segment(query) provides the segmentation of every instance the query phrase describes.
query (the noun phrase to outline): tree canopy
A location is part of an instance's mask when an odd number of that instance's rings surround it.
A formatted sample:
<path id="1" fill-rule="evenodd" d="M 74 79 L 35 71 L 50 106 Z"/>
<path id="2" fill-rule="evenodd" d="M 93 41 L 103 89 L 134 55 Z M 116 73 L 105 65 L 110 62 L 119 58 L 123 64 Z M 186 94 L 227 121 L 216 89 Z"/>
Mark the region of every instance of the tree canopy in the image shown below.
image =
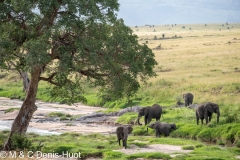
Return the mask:
<path id="1" fill-rule="evenodd" d="M 45 0 L 2 0 L 0 3 L 0 69 L 15 70 L 20 73 L 25 72 L 30 73 L 30 79 L 37 78 L 37 80 L 31 82 L 38 86 L 38 81 L 46 81 L 54 86 L 51 92 L 53 96 L 59 96 L 65 98 L 68 103 L 72 103 L 84 99 L 82 95 L 82 82 L 86 80 L 99 87 L 106 97 L 113 97 L 118 98 L 131 96 L 137 91 L 140 86 L 140 81 L 146 81 L 148 78 L 156 75 L 153 69 L 157 63 L 154 58 L 154 53 L 144 44 L 142 45 L 138 43 L 138 38 L 129 27 L 125 25 L 123 20 L 115 18 L 119 7 L 117 0 L 50 0 L 52 1 Z"/>

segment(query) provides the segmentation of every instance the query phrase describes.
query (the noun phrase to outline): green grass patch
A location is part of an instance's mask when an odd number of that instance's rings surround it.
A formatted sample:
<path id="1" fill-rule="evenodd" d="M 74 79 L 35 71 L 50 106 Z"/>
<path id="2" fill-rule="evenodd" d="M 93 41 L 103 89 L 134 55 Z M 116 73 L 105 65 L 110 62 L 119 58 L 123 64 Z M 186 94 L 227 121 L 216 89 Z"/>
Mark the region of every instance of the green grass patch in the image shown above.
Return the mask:
<path id="1" fill-rule="evenodd" d="M 170 158 L 170 156 L 166 154 L 158 152 L 153 152 L 149 153 L 140 153 L 128 155 L 126 157 L 127 160 L 133 160 L 138 158 L 151 159 L 158 159 L 169 160 Z"/>
<path id="2" fill-rule="evenodd" d="M 65 114 L 60 112 L 52 112 L 47 115 L 48 117 L 57 118 L 57 117 L 60 118 L 61 122 L 63 120 L 72 120 L 74 117 L 73 116 L 69 114 Z"/>
<path id="3" fill-rule="evenodd" d="M 115 121 L 122 124 L 130 124 L 135 123 L 138 117 L 138 113 L 133 112 L 129 112 L 127 113 L 126 113 L 119 117 L 119 118 Z"/>
<path id="4" fill-rule="evenodd" d="M 106 152 L 103 154 L 104 158 L 103 160 L 116 160 L 116 159 L 120 160 L 120 159 L 124 160 L 124 154 L 120 152 L 116 151 L 109 151 L 107 152 Z"/>
<path id="5" fill-rule="evenodd" d="M 185 150 L 194 150 L 196 148 L 193 146 L 183 146 L 182 149 Z"/>
<path id="6" fill-rule="evenodd" d="M 6 113 L 12 112 L 16 110 L 20 110 L 20 108 L 10 108 L 6 110 L 3 112 Z"/>

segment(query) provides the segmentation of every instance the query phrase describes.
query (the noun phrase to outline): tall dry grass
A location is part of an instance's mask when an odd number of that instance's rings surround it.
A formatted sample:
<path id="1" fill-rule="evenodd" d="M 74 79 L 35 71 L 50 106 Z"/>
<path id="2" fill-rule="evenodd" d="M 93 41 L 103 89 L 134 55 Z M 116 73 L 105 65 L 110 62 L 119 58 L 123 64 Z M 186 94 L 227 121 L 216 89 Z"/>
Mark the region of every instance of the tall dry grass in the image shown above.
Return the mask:
<path id="1" fill-rule="evenodd" d="M 182 93 L 190 91 L 195 95 L 195 102 L 200 103 L 208 101 L 213 101 L 225 105 L 229 104 L 240 105 L 240 28 L 240 24 L 231 24 L 222 26 L 222 24 L 207 24 L 207 27 L 203 24 L 196 24 L 192 25 L 188 25 L 181 25 L 157 26 L 152 27 L 146 26 L 136 27 L 138 28 L 132 27 L 134 33 L 138 35 L 140 43 L 146 43 L 153 51 L 159 64 L 155 69 L 158 75 L 157 77 L 150 80 L 152 87 L 148 85 L 144 86 L 141 92 L 146 92 L 154 98 L 156 102 L 172 105 L 175 98 L 181 96 Z M 162 85 L 163 81 L 170 83 L 166 85 Z M 161 97 L 166 99 L 157 99 Z M 181 27 L 185 26 L 185 30 Z M 162 36 L 164 33 L 164 39 Z"/>

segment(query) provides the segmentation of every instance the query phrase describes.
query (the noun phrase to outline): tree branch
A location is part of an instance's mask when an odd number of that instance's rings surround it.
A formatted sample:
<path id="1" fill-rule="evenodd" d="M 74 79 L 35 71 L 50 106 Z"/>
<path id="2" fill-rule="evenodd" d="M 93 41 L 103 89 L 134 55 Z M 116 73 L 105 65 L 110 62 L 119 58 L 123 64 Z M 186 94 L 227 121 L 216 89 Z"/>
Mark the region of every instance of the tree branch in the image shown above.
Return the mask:
<path id="1" fill-rule="evenodd" d="M 61 86 L 59 84 L 53 81 L 53 79 L 56 75 L 57 73 L 56 72 L 54 73 L 47 78 L 45 77 L 39 77 L 39 81 L 40 80 L 46 81 L 56 86 Z"/>
<path id="2" fill-rule="evenodd" d="M 96 70 L 88 69 L 86 70 L 79 70 L 78 72 L 83 75 L 86 76 L 87 76 L 97 79 L 100 77 L 105 77 L 110 75 L 108 74 L 100 73 L 96 73 Z"/>

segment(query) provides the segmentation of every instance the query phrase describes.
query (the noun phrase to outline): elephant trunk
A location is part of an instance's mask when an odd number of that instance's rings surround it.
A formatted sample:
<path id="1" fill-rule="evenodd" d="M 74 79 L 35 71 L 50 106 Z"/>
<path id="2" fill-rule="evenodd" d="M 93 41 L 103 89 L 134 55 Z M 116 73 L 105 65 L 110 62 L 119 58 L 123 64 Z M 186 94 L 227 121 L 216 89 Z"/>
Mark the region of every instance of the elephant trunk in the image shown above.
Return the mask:
<path id="1" fill-rule="evenodd" d="M 139 115 L 137 121 L 138 125 L 142 125 L 139 120 L 140 120 L 140 116 Z"/>

